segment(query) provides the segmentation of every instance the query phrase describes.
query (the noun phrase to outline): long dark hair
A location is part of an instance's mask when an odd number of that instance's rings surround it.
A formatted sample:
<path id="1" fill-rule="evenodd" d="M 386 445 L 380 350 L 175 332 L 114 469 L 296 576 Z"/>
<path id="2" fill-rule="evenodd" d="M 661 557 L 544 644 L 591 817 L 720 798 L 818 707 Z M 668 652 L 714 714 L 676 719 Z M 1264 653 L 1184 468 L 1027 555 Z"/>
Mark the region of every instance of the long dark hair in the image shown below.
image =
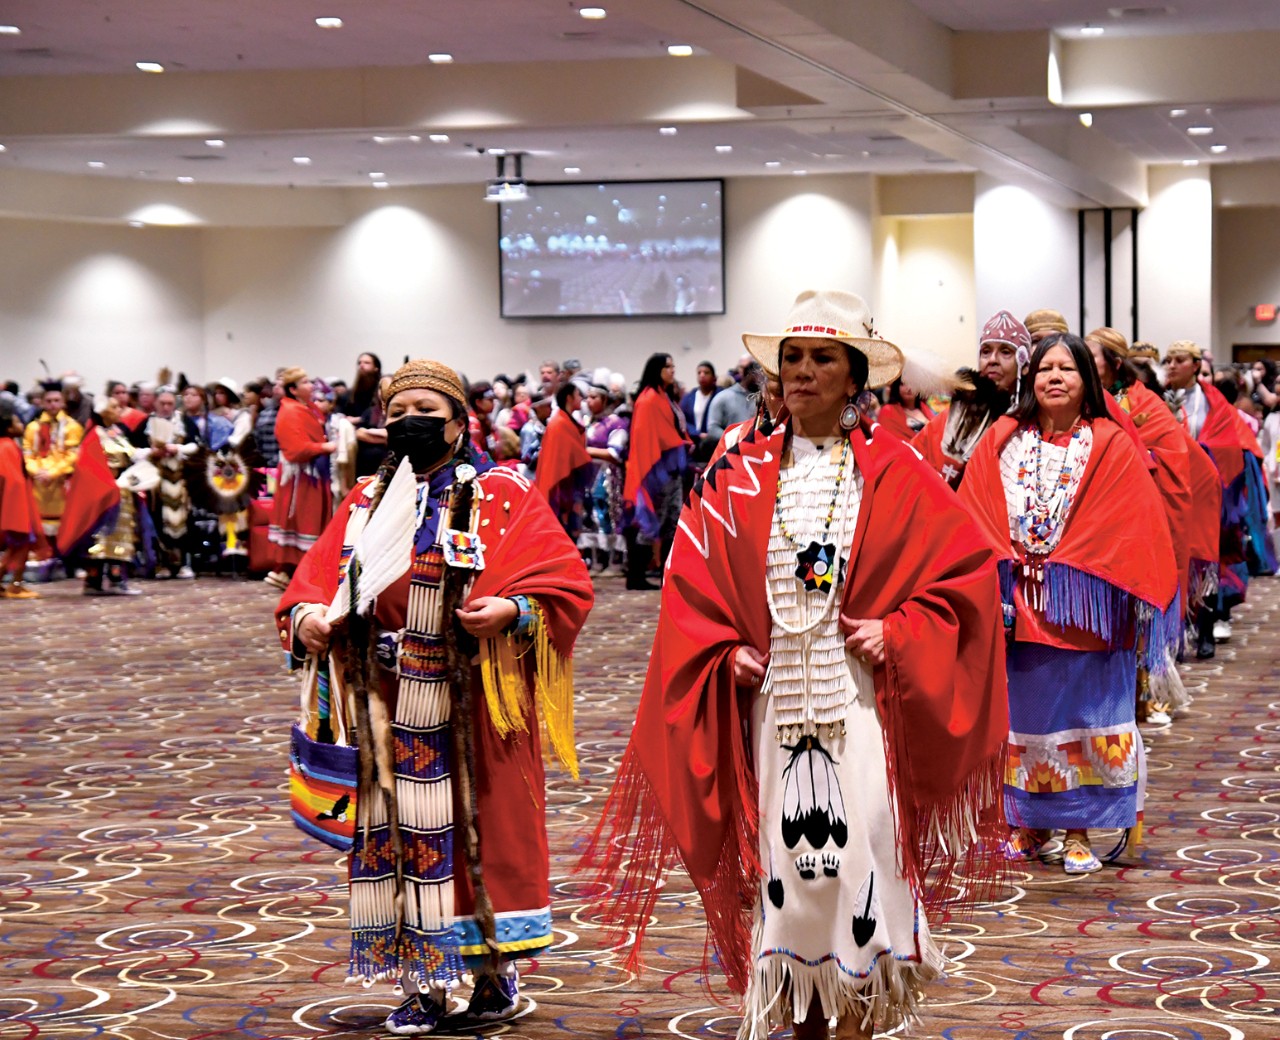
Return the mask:
<path id="1" fill-rule="evenodd" d="M 1083 398 L 1081 404 L 1081 417 L 1089 420 L 1108 416 L 1106 398 L 1092 355 L 1081 338 L 1070 333 L 1054 333 L 1036 345 L 1031 356 L 1027 373 L 1023 376 L 1017 403 L 1011 414 L 1021 423 L 1036 421 L 1039 413 L 1039 406 L 1034 390 L 1035 377 L 1046 353 L 1055 346 L 1061 346 L 1068 350 L 1081 376 L 1083 384 Z"/>
<path id="2" fill-rule="evenodd" d="M 1093 340 L 1099 344 L 1111 375 L 1112 382 L 1126 388 L 1131 387 L 1135 383 L 1144 381 L 1142 376 L 1132 360 L 1120 354 L 1112 348 L 1098 340 Z"/>
<path id="3" fill-rule="evenodd" d="M 669 388 L 662 381 L 662 371 L 672 361 L 672 356 L 667 353 L 659 352 L 651 355 L 645 364 L 639 384 L 639 392 L 649 388 L 655 389 L 666 396 L 671 397 L 674 391 L 674 384 Z"/>
<path id="4" fill-rule="evenodd" d="M 899 377 L 889 385 L 887 392 L 887 404 L 903 405 L 901 390 L 903 380 Z M 919 392 L 915 392 L 915 403 L 914 407 L 920 408 L 922 403 L 922 397 Z"/>
<path id="5" fill-rule="evenodd" d="M 377 396 L 379 383 L 382 377 L 382 366 L 379 356 L 369 351 L 363 351 L 357 358 L 367 356 L 374 360 L 375 370 L 368 373 L 361 371 L 358 365 L 356 375 L 351 386 L 348 405 L 344 414 L 359 415 L 374 404 Z"/>

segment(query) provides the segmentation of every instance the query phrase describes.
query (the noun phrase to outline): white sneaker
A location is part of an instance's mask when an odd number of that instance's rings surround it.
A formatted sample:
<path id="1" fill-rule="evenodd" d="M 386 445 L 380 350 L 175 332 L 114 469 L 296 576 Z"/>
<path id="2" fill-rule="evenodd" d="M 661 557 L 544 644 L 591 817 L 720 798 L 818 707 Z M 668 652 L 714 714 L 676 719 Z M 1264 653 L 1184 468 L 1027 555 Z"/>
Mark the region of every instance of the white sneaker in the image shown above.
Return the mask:
<path id="1" fill-rule="evenodd" d="M 1147 723 L 1151 725 L 1163 726 L 1171 724 L 1172 718 L 1167 712 L 1160 710 L 1149 711 L 1147 718 Z"/>
<path id="2" fill-rule="evenodd" d="M 1222 620 L 1214 621 L 1212 634 L 1215 642 L 1219 643 L 1229 641 L 1232 636 L 1232 627 L 1230 623 Z"/>
<path id="3" fill-rule="evenodd" d="M 195 573 L 190 566 L 184 564 L 177 572 L 175 576 L 178 579 L 188 580 L 193 579 L 196 577 Z"/>

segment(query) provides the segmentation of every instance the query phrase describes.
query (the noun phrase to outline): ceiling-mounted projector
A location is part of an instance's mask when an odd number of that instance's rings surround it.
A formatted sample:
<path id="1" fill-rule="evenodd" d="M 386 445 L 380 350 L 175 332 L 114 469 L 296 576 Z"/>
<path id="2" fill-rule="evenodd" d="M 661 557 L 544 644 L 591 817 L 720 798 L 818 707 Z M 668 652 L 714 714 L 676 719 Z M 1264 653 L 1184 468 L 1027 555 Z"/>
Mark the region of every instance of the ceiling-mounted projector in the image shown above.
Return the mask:
<path id="1" fill-rule="evenodd" d="M 506 172 L 507 155 L 496 156 L 497 176 L 486 182 L 485 201 L 497 202 L 524 201 L 529 197 L 528 187 L 522 175 L 522 153 L 517 153 L 509 157 L 514 161 L 514 173 L 509 177 Z"/>

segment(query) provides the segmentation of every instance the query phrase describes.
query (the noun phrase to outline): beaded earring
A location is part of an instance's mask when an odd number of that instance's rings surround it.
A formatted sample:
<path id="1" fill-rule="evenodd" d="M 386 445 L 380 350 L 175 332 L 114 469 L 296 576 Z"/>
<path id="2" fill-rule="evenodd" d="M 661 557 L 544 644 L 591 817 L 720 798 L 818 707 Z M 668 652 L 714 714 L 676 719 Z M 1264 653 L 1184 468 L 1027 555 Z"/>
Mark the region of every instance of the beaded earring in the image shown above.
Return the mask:
<path id="1" fill-rule="evenodd" d="M 850 396 L 839 417 L 839 423 L 842 429 L 847 432 L 853 430 L 858 424 L 860 420 L 860 413 L 855 401 L 854 397 Z"/>

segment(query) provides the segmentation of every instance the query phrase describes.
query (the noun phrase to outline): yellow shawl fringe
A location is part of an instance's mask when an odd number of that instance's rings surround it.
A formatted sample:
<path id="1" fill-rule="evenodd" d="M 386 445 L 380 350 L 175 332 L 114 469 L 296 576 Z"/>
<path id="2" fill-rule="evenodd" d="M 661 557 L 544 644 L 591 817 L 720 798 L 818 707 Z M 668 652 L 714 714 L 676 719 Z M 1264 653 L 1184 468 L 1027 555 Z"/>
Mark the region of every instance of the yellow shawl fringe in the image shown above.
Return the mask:
<path id="1" fill-rule="evenodd" d="M 511 733 L 528 731 L 530 693 L 521 666 L 521 658 L 532 649 L 534 656 L 534 704 L 542 731 L 546 756 L 554 754 L 575 779 L 580 776 L 574 736 L 573 681 L 573 659 L 561 655 L 551 643 L 541 609 L 536 602 L 530 602 L 534 612 L 534 625 L 528 637 L 516 637 L 510 634 L 483 640 L 481 647 L 481 670 L 486 701 L 491 720 L 499 736 L 505 738 Z"/>

